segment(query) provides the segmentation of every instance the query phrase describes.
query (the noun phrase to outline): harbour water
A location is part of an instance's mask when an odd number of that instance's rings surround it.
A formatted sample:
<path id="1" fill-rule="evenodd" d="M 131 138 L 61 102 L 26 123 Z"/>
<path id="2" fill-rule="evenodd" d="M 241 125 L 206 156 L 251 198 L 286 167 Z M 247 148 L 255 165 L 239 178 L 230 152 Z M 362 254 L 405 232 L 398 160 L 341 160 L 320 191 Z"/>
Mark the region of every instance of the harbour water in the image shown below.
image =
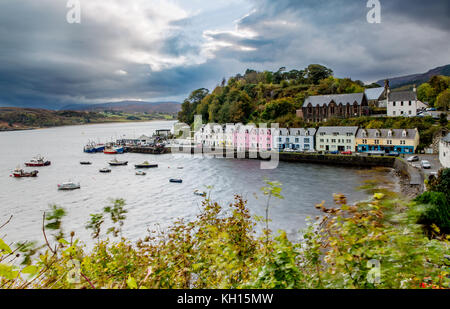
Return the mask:
<path id="1" fill-rule="evenodd" d="M 374 175 L 366 170 L 340 167 L 281 162 L 276 170 L 261 170 L 258 160 L 211 159 L 169 154 L 155 155 L 128 153 L 116 156 L 120 160 L 130 161 L 128 166 L 111 167 L 112 173 L 100 174 L 99 169 L 108 166 L 107 162 L 115 157 L 110 155 L 82 153 L 83 146 L 90 140 L 107 142 L 124 137 L 136 138 L 143 134 L 150 135 L 157 129 L 171 128 L 174 122 L 162 122 L 101 124 L 82 126 L 71 126 L 37 130 L 0 133 L 0 225 L 13 215 L 11 222 L 0 231 L 0 237 L 10 241 L 35 240 L 42 243 L 42 215 L 52 203 L 64 207 L 68 213 L 62 223 L 66 232 L 75 231 L 77 236 L 86 243 L 90 242 L 89 233 L 84 227 L 91 214 L 99 212 L 110 203 L 110 199 L 121 198 L 126 200 L 127 217 L 124 227 L 124 236 L 134 239 L 146 237 L 148 229 L 153 229 L 157 224 L 163 229 L 180 217 L 190 221 L 198 214 L 203 198 L 192 193 L 197 189 L 208 191 L 205 186 L 212 186 L 211 197 L 223 205 L 232 202 L 234 194 L 241 194 L 248 202 L 253 215 L 263 215 L 265 200 L 260 190 L 264 185 L 264 179 L 277 180 L 283 184 L 283 200 L 274 200 L 270 212 L 272 230 L 284 229 L 292 236 L 304 228 L 306 216 L 316 217 L 319 213 L 314 206 L 324 200 L 331 206 L 333 193 L 343 193 L 352 201 L 366 198 L 366 194 L 355 188 Z M 52 162 L 51 166 L 38 168 L 39 174 L 37 178 L 16 179 L 10 176 L 13 169 L 29 160 L 39 153 Z M 145 161 L 159 164 L 159 168 L 148 170 L 146 176 L 136 176 L 134 165 Z M 57 184 L 69 181 L 80 182 L 82 189 L 69 192 L 57 191 Z M 182 178 L 183 184 L 169 183 L 169 178 Z M 80 161 L 92 161 L 92 165 L 80 165 Z"/>

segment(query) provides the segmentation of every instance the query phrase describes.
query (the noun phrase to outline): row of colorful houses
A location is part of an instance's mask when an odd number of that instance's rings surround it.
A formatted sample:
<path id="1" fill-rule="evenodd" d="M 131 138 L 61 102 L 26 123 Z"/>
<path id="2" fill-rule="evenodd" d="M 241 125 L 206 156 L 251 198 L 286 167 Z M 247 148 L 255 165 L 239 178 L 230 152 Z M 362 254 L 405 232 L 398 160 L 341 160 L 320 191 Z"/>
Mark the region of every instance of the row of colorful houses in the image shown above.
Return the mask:
<path id="1" fill-rule="evenodd" d="M 397 152 L 403 154 L 410 154 L 415 153 L 419 144 L 419 133 L 417 129 L 366 129 L 355 126 L 349 127 L 329 127 L 309 128 L 259 128 L 253 124 L 246 125 L 238 124 L 221 125 L 217 124 L 206 124 L 194 133 L 194 143 L 209 147 L 232 147 L 239 151 L 246 150 L 284 150 L 289 149 L 299 151 L 307 151 L 342 152 L 346 151 L 357 152 Z"/>

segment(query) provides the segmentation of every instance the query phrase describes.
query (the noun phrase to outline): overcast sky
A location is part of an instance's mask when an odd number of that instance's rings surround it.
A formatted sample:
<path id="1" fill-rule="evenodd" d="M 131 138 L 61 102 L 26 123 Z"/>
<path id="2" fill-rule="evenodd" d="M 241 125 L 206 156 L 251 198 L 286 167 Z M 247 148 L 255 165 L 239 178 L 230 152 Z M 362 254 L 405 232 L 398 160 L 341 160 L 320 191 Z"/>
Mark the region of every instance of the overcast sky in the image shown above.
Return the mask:
<path id="1" fill-rule="evenodd" d="M 366 19 L 368 11 L 365 0 L 216 0 L 212 1 L 198 0 L 81 0 L 81 24 L 70 24 L 65 20 L 68 10 L 66 0 L 0 0 L 0 105 L 35 106 L 59 106 L 70 103 L 93 103 L 133 99 L 150 101 L 165 100 L 181 101 L 194 89 L 203 87 L 211 89 L 223 78 L 242 73 L 248 68 L 260 70 L 276 70 L 284 65 L 288 69 L 302 69 L 313 62 L 333 68 L 336 77 L 349 77 L 371 82 L 388 77 L 425 72 L 432 68 L 450 63 L 450 9 L 448 0 L 381 0 L 381 24 L 369 24 Z"/>

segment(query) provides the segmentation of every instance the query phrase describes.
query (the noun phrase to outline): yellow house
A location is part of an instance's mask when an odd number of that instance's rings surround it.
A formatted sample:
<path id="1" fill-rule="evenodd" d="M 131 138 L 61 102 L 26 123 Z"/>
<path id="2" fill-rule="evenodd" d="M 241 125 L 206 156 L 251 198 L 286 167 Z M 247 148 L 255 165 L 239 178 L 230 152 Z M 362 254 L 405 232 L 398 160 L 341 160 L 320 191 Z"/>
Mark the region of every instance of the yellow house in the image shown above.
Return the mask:
<path id="1" fill-rule="evenodd" d="M 417 129 L 359 129 L 356 138 L 356 150 L 359 152 L 382 151 L 387 153 L 392 152 L 397 152 L 403 154 L 412 154 L 416 152 L 420 139 L 418 130 Z"/>

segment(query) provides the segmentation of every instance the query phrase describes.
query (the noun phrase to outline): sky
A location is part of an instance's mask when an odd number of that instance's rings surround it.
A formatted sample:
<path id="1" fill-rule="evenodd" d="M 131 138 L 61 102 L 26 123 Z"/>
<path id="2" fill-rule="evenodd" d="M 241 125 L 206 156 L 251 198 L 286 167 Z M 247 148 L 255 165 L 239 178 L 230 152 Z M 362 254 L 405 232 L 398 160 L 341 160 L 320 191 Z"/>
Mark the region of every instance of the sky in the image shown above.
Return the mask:
<path id="1" fill-rule="evenodd" d="M 332 69 L 337 77 L 348 77 L 368 83 L 385 78 L 425 72 L 435 67 L 450 64 L 450 0 L 381 0 L 381 23 L 369 23 L 366 17 L 369 10 L 366 0 L 210 0 L 80 0 L 80 23 L 67 23 L 68 0 L 0 0 L 0 106 L 21 106 L 55 108 L 74 103 L 98 103 L 126 100 L 161 101 L 175 100 L 181 102 L 192 90 L 203 87 L 212 90 L 222 79 L 244 72 L 248 68 L 259 70 L 302 69 L 313 63 L 322 64 Z"/>

